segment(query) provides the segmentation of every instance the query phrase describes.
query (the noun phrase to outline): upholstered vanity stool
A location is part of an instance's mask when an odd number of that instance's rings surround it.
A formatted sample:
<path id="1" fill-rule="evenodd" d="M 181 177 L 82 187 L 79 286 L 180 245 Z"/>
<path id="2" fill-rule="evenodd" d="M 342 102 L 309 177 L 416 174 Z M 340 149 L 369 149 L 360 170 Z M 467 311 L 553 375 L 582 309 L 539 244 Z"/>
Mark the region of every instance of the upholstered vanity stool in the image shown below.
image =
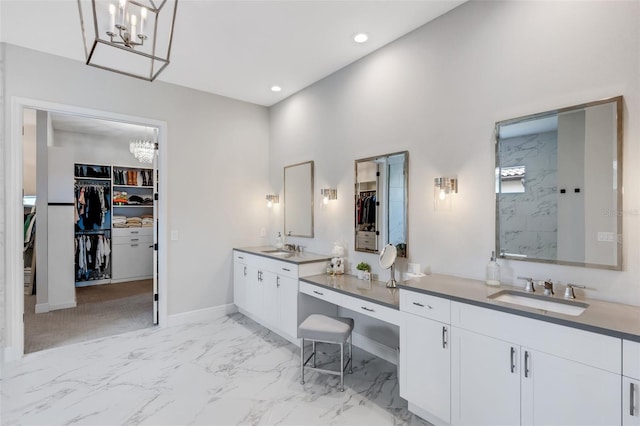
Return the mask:
<path id="1" fill-rule="evenodd" d="M 340 375 L 340 391 L 344 391 L 344 372 L 349 365 L 349 373 L 352 374 L 352 331 L 354 326 L 354 322 L 353 318 L 335 317 L 317 314 L 311 314 L 300 325 L 298 329 L 298 336 L 301 340 L 301 383 L 304 384 L 304 370 L 307 363 L 313 358 L 313 367 L 306 367 L 313 370 L 335 375 Z M 316 342 L 330 343 L 340 345 L 340 371 L 336 371 L 318 368 L 316 368 Z M 305 340 L 312 340 L 312 353 L 305 361 Z M 348 339 L 349 345 L 349 356 L 346 365 L 344 361 L 344 346 Z"/>

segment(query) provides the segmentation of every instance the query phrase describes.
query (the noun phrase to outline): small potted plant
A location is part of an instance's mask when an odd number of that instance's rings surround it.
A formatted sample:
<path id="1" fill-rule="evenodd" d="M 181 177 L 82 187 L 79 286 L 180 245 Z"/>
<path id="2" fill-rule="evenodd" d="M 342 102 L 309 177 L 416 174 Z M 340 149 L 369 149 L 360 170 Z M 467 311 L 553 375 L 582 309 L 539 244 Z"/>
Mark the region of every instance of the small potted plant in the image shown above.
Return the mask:
<path id="1" fill-rule="evenodd" d="M 364 262 L 360 262 L 356 267 L 356 268 L 358 271 L 358 278 L 360 279 L 364 279 L 364 273 L 366 272 L 370 272 L 370 266 L 368 263 Z"/>

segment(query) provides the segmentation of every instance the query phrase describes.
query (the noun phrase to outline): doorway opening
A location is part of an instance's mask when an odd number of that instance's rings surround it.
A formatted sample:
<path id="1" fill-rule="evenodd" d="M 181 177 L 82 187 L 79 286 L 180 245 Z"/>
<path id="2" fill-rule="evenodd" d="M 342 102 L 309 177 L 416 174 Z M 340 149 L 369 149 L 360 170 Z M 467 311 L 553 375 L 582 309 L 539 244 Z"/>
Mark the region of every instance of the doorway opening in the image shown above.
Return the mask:
<path id="1" fill-rule="evenodd" d="M 16 224 L 15 232 L 7 228 L 7 250 L 18 249 L 8 254 L 6 276 L 12 278 L 7 289 L 7 337 L 4 360 L 17 359 L 25 353 L 125 332 L 166 322 L 166 301 L 158 295 L 166 291 L 162 245 L 164 230 L 161 224 L 167 210 L 157 182 L 164 177 L 158 162 L 166 137 L 166 123 L 159 121 L 14 97 L 12 101 L 12 137 L 8 147 L 15 161 L 9 162 L 7 169 L 8 186 L 7 201 L 8 222 Z M 129 150 L 129 142 L 150 137 L 156 140 L 152 164 L 138 162 Z M 78 249 L 80 238 L 91 245 L 82 258 Z M 77 200 L 81 188 L 86 196 L 83 204 Z M 36 136 L 32 146 L 28 146 L 29 131 Z M 95 184 L 90 200 L 88 184 Z M 86 214 L 87 208 L 95 213 L 91 219 Z M 114 194 L 122 201 L 114 205 Z M 106 173 L 102 176 L 94 175 L 96 170 Z M 39 133 L 45 135 L 41 141 L 36 140 Z M 122 176 L 127 176 L 130 180 L 122 182 Z M 86 213 L 83 219 L 77 213 Z"/>

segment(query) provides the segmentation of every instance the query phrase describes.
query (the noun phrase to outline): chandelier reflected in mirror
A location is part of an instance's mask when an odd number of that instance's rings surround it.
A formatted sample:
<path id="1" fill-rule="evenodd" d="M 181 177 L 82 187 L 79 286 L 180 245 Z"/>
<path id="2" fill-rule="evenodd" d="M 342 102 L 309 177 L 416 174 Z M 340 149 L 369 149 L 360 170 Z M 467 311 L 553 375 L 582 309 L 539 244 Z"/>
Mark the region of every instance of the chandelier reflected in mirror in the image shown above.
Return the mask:
<path id="1" fill-rule="evenodd" d="M 178 0 L 77 0 L 84 43 L 86 64 L 92 66 L 145 80 L 152 81 L 165 69 L 169 62 L 176 13 Z"/>

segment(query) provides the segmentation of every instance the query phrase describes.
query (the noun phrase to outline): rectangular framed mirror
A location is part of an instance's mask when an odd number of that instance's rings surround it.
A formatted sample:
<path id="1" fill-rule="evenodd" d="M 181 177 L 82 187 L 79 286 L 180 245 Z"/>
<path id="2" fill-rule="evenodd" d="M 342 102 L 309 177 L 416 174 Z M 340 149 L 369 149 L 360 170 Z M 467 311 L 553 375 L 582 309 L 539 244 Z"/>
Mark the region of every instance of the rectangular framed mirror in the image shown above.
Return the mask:
<path id="1" fill-rule="evenodd" d="M 314 161 L 309 161 L 302 163 L 296 164 L 284 167 L 284 229 L 286 235 L 301 237 L 314 237 L 314 203 L 313 199 L 314 177 Z"/>
<path id="2" fill-rule="evenodd" d="M 622 181 L 623 97 L 612 98 L 508 120 L 496 123 L 496 251 L 503 258 L 617 270 L 622 269 Z"/>
<path id="3" fill-rule="evenodd" d="M 396 246 L 398 256 L 407 257 L 407 223 L 408 201 L 408 152 L 402 152 L 355 160 L 355 200 L 354 204 L 355 240 L 354 246 L 356 251 L 378 253 L 381 248 L 390 243 Z"/>

